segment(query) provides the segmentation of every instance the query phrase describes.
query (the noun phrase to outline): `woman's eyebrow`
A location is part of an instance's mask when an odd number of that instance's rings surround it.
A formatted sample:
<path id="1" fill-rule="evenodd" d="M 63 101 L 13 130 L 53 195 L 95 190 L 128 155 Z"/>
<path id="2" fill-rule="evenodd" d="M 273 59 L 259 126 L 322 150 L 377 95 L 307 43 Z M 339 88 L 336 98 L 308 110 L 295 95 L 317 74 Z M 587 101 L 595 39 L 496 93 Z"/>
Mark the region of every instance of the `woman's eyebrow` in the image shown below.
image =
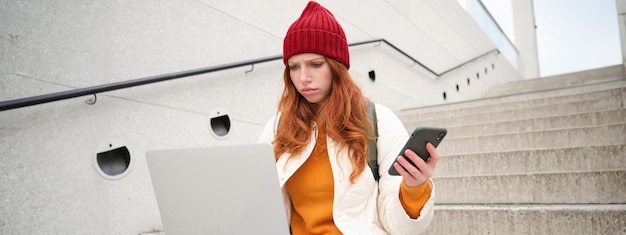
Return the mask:
<path id="1" fill-rule="evenodd" d="M 323 61 L 324 59 L 324 57 L 322 56 L 318 57 L 317 57 L 305 60 L 305 62 L 314 62 Z"/>
<path id="2" fill-rule="evenodd" d="M 324 57 L 322 56 L 318 56 L 320 57 L 309 58 L 311 59 L 305 59 L 304 62 L 315 62 L 324 61 Z M 298 62 L 290 60 L 289 61 L 288 59 L 287 64 L 291 64 L 298 63 Z"/>

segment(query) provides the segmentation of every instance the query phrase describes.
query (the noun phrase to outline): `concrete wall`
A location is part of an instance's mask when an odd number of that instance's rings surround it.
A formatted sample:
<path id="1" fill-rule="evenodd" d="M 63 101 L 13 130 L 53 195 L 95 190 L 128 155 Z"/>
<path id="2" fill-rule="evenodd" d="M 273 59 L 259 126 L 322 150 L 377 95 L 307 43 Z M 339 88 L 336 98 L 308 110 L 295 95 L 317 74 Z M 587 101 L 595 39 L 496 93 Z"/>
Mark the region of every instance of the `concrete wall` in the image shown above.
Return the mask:
<path id="1" fill-rule="evenodd" d="M 100 94 L 93 106 L 86 103 L 90 96 L 0 112 L 0 224 L 0 234 L 137 234 L 161 229 L 161 222 L 145 160 L 146 150 L 249 143 L 255 142 L 264 123 L 274 112 L 281 89 L 282 61 L 274 61 L 249 67 L 245 67 Z M 0 100 L 4 101 L 151 76 L 281 54 L 283 36 L 290 23 L 297 18 L 306 4 L 305 0 L 293 1 L 89 1 L 70 0 L 61 2 L 39 1 L 0 1 Z M 439 73 L 458 65 L 495 48 L 455 1 L 355 1 L 323 2 L 335 15 L 343 26 L 351 43 L 383 37 Z M 383 44 L 358 46 L 351 49 L 352 63 L 351 73 L 370 98 L 395 110 L 477 98 L 493 85 L 521 78 L 500 54 L 490 54 L 440 77 L 434 76 Z M 97 154 L 118 148 L 127 148 L 131 158 L 128 170 L 119 177 L 102 177 L 95 162 Z M 231 119 L 231 129 L 226 137 L 213 135 L 210 119 L 225 114 Z M 369 81 L 368 71 L 376 72 L 376 82 Z"/>
<path id="2" fill-rule="evenodd" d="M 524 1 L 512 1 L 515 14 L 514 13 L 515 37 L 515 44 L 517 49 L 523 52 L 519 53 L 518 66 L 520 72 L 523 78 L 527 79 L 540 78 L 540 72 L 538 60 L 538 55 L 536 33 L 536 25 L 534 15 L 534 11 L 533 0 L 526 0 Z"/>

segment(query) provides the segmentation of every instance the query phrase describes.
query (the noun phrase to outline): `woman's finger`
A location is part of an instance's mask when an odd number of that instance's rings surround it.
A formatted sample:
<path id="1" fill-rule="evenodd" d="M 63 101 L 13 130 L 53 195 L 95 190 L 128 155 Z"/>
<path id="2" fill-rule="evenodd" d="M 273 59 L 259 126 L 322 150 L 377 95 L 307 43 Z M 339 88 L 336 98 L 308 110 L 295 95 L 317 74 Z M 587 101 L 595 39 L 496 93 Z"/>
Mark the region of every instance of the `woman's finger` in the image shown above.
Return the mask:
<path id="1" fill-rule="evenodd" d="M 430 155 L 430 157 L 427 162 L 427 164 L 432 172 L 434 170 L 440 157 L 439 153 L 438 152 L 435 147 L 431 143 L 427 143 L 426 148 Z"/>
<path id="2" fill-rule="evenodd" d="M 415 164 L 416 168 L 417 171 L 413 172 L 414 171 L 408 171 L 410 172 L 417 177 L 421 176 L 423 174 L 427 176 L 428 178 L 432 174 L 432 170 L 431 170 L 429 165 L 419 156 L 414 152 L 411 150 L 407 150 L 406 152 L 405 150 L 405 155 Z"/>

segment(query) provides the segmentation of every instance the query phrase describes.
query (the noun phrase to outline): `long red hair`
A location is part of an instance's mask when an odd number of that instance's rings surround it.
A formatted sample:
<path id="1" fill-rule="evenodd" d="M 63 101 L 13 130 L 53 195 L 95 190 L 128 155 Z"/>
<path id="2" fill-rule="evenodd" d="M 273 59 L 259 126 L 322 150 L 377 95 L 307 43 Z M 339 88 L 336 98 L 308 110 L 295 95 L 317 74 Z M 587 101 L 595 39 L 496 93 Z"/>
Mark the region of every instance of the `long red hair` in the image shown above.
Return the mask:
<path id="1" fill-rule="evenodd" d="M 360 89 L 352 79 L 346 67 L 341 63 L 331 58 L 326 57 L 326 61 L 329 65 L 332 75 L 331 91 L 328 97 L 318 105 L 318 111 L 314 110 L 314 106 L 298 93 L 291 80 L 288 66 L 285 67 L 283 78 L 284 88 L 282 96 L 278 104 L 278 110 L 282 114 L 277 127 L 278 131 L 273 142 L 276 158 L 285 153 L 296 154 L 300 153 L 310 140 L 314 116 L 317 116 L 316 123 L 319 128 L 325 128 L 328 136 L 339 144 L 341 149 L 348 148 L 349 157 L 354 170 L 350 176 L 352 182 L 362 173 L 369 160 L 367 151 L 368 137 L 368 133 L 371 133 L 371 122 L 366 113 L 365 99 Z M 331 157 L 333 153 L 329 153 Z"/>

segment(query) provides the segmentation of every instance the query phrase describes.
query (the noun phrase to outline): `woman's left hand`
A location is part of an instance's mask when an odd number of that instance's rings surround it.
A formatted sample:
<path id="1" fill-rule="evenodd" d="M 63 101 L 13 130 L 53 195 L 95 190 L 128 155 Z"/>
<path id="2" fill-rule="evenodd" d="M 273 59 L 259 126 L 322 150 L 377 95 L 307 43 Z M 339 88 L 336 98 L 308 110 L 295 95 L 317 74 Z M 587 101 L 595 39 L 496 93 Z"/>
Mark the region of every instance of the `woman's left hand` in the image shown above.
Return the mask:
<path id="1" fill-rule="evenodd" d="M 409 149 L 405 150 L 405 155 L 413 162 L 414 162 L 417 167 L 414 166 L 402 156 L 398 156 L 397 161 L 394 165 L 395 169 L 404 177 L 404 181 L 407 186 L 411 187 L 415 187 L 420 185 L 424 183 L 433 176 L 436 165 L 439 159 L 439 155 L 435 147 L 431 143 L 427 143 L 426 148 L 430 155 L 430 157 L 426 163 L 413 151 Z"/>

